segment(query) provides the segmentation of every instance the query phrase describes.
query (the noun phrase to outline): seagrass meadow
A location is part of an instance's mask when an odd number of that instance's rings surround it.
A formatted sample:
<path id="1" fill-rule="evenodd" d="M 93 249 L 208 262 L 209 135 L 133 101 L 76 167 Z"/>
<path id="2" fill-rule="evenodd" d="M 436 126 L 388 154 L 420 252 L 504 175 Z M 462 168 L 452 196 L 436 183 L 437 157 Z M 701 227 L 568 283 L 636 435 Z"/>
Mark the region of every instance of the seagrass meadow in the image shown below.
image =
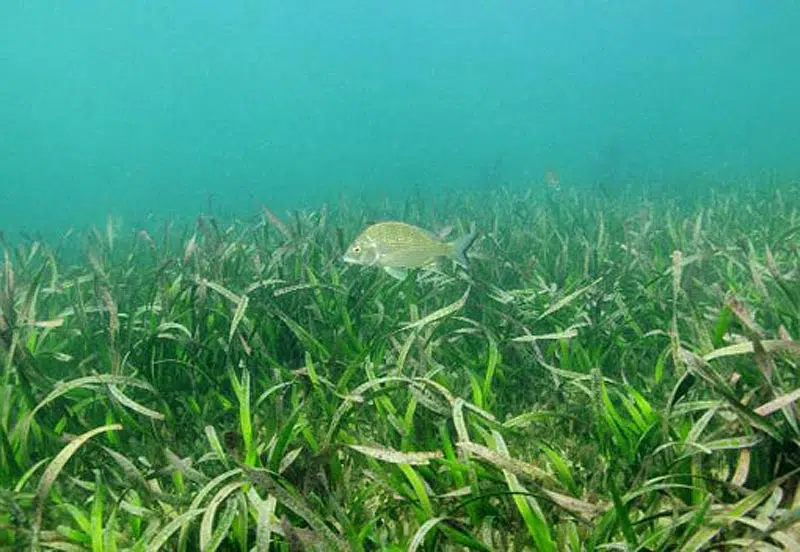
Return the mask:
<path id="1" fill-rule="evenodd" d="M 4 243 L 0 291 L 0 483 L 0 545 L 5 550 L 123 551 L 456 550 L 800 550 L 800 428 L 796 404 L 800 396 L 800 184 L 726 184 L 692 201 L 631 195 L 610 198 L 590 189 L 501 189 L 453 193 L 437 200 L 365 205 L 343 202 L 319 210 L 279 216 L 264 208 L 251 221 L 208 217 L 146 230 L 109 225 L 48 243 L 31 239 Z M 398 281 L 380 270 L 341 263 L 345 246 L 370 220 L 401 219 L 456 238 L 476 223 L 479 231 L 468 272 L 447 263 Z"/>

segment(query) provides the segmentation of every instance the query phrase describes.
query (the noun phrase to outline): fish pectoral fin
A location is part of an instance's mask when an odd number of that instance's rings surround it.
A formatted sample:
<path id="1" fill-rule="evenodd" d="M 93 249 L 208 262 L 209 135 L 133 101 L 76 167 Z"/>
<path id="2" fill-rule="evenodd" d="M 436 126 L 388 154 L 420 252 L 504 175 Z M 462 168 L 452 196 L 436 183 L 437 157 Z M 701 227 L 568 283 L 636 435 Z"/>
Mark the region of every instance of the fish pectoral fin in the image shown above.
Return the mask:
<path id="1" fill-rule="evenodd" d="M 404 268 L 385 266 L 384 269 L 389 275 L 398 280 L 405 280 L 408 274 L 408 269 Z"/>

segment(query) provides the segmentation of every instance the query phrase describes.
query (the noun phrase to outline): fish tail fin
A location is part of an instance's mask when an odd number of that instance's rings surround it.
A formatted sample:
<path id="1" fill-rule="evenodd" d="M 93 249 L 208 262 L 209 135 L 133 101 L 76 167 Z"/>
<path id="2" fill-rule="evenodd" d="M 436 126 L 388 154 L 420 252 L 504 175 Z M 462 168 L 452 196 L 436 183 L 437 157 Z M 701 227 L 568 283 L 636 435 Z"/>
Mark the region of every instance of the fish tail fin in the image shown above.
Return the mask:
<path id="1" fill-rule="evenodd" d="M 469 262 L 466 254 L 468 250 L 473 244 L 478 236 L 478 232 L 474 224 L 473 224 L 470 232 L 453 242 L 452 243 L 453 250 L 452 251 L 452 256 L 455 261 L 465 269 L 469 268 Z"/>

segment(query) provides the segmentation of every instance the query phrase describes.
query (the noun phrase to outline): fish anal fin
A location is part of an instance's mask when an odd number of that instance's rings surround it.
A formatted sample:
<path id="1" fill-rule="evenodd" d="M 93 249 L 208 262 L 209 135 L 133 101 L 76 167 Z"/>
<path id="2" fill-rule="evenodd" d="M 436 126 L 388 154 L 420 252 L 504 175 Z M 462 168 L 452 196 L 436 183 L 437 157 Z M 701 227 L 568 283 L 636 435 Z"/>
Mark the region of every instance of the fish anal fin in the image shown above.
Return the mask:
<path id="1" fill-rule="evenodd" d="M 384 269 L 389 275 L 396 279 L 401 281 L 406 279 L 408 273 L 408 269 L 404 268 L 397 267 L 385 266 Z"/>

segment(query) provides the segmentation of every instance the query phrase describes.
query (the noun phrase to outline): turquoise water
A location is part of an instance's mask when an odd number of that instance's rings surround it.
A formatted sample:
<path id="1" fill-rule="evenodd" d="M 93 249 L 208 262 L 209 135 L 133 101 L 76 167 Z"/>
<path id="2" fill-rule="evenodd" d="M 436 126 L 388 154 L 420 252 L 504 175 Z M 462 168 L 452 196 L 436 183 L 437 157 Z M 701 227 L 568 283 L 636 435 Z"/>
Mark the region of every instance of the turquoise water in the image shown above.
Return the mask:
<path id="1" fill-rule="evenodd" d="M 248 1 L 24 2 L 7 0 L 0 11 L 0 228 L 7 232 L 58 233 L 68 226 L 101 223 L 109 213 L 135 225 L 154 218 L 193 216 L 201 212 L 249 215 L 263 202 L 278 212 L 362 193 L 399 198 L 413 192 L 436 195 L 445 189 L 540 183 L 546 170 L 557 169 L 564 185 L 616 187 L 623 181 L 672 183 L 758 176 L 769 170 L 787 173 L 798 170 L 800 114 L 800 5 L 794 0 L 669 2 L 483 1 Z"/>

